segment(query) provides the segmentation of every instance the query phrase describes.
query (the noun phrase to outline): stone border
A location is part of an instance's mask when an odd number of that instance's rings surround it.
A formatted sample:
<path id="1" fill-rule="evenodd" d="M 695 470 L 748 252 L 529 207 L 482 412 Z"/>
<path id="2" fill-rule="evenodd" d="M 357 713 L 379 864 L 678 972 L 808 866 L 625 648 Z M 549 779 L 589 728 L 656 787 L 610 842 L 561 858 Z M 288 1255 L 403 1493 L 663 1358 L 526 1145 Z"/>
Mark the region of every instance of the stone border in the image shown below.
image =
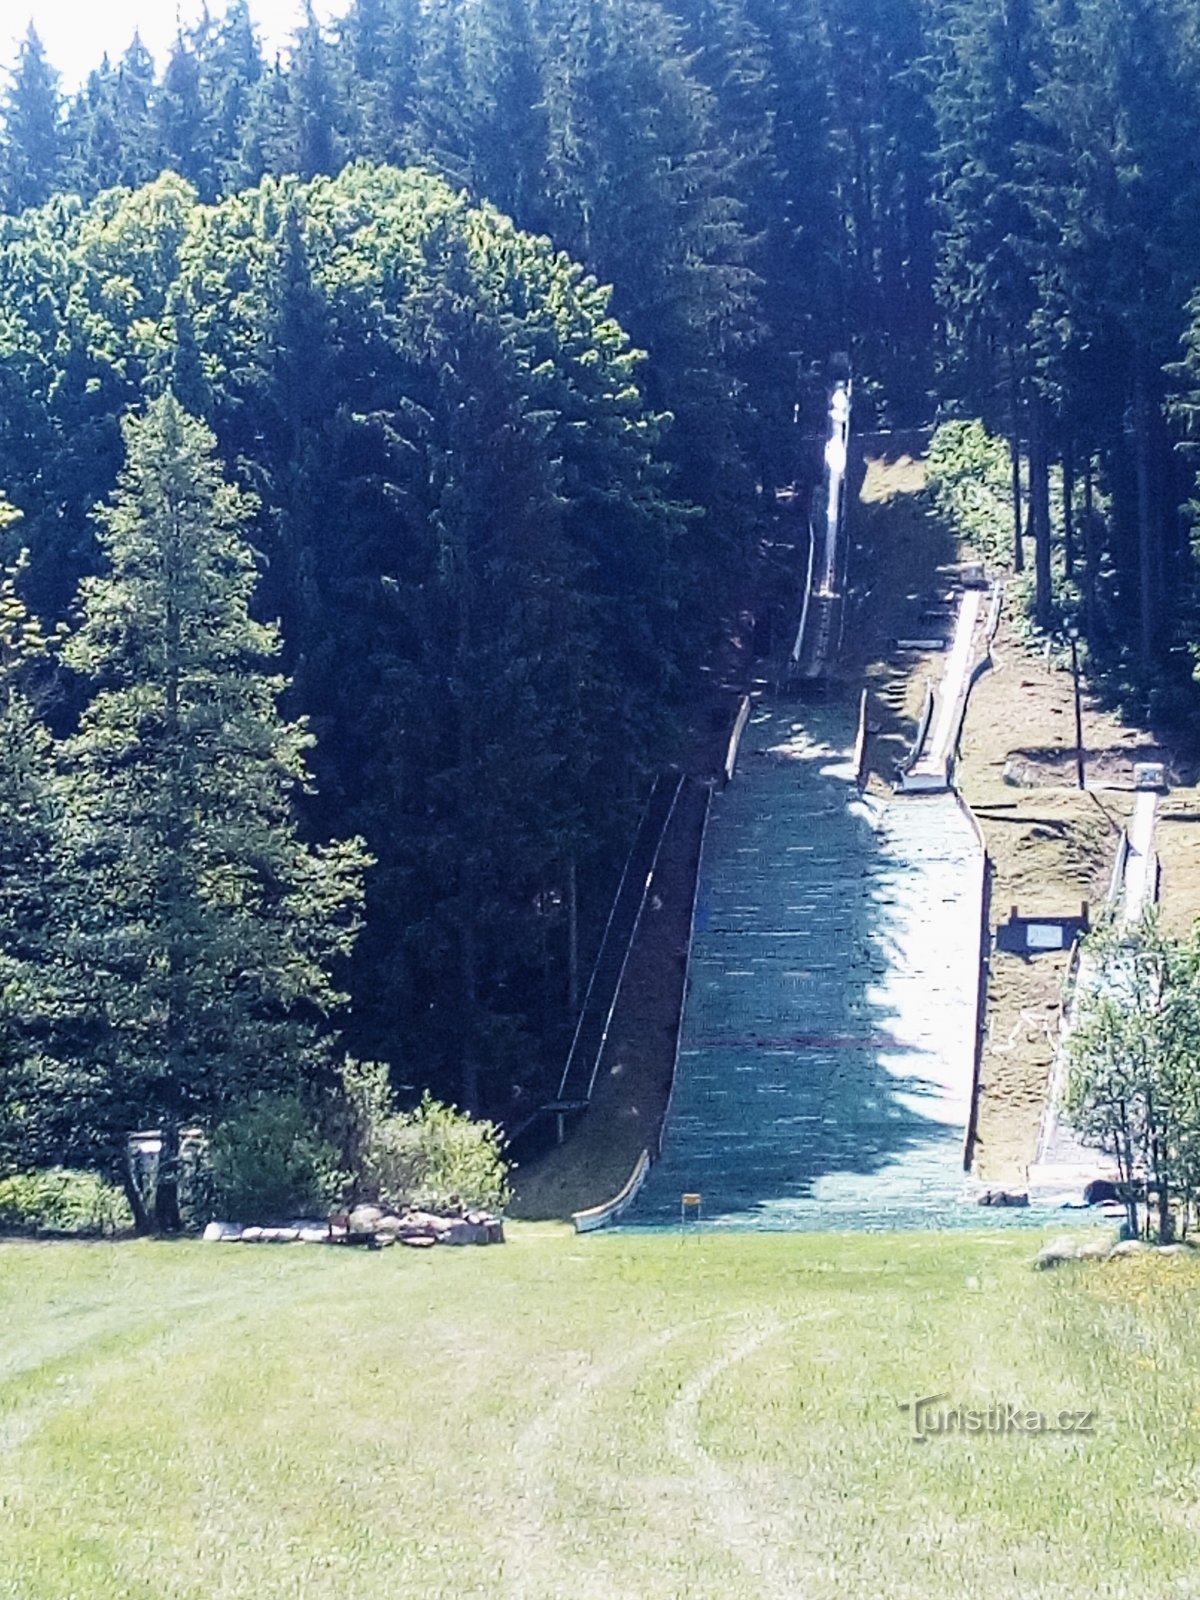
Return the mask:
<path id="1" fill-rule="evenodd" d="M 453 1216 L 410 1210 L 398 1213 L 381 1206 L 363 1205 L 332 1215 L 325 1221 L 318 1218 L 302 1219 L 280 1226 L 249 1226 L 213 1220 L 201 1235 L 204 1243 L 277 1244 L 304 1243 L 379 1249 L 396 1243 L 418 1248 L 440 1245 L 458 1246 L 500 1244 L 505 1242 L 503 1219 L 483 1211 L 472 1210 Z"/>

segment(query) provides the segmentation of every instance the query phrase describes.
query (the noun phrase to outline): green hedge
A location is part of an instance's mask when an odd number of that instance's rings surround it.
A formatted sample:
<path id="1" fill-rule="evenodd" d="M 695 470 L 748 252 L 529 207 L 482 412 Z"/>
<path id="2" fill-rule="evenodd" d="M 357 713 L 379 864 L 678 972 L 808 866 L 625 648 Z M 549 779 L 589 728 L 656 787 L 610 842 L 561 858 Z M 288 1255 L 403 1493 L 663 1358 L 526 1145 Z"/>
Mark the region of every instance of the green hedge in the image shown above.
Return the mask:
<path id="1" fill-rule="evenodd" d="M 123 1192 L 94 1173 L 58 1167 L 10 1175 L 0 1180 L 0 1230 L 59 1233 L 81 1236 L 109 1235 L 131 1228 L 133 1219 Z"/>

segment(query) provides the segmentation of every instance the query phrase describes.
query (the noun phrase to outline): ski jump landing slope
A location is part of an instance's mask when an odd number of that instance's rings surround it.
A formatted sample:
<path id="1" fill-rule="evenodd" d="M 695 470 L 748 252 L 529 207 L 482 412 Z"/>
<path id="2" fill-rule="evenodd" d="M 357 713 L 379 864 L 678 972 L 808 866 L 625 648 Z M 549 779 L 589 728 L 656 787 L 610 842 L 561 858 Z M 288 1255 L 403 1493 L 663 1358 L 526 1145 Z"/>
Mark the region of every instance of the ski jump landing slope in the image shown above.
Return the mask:
<path id="1" fill-rule="evenodd" d="M 881 807 L 857 800 L 844 710 L 806 706 L 803 726 L 790 709 L 758 709 L 747 731 L 738 776 L 713 802 L 701 868 L 689 987 L 682 1023 L 679 1066 L 662 1151 L 624 1225 L 677 1223 L 682 1193 L 700 1193 L 704 1222 L 733 1229 L 879 1228 L 982 1220 L 963 1198 L 962 1148 L 970 1104 L 976 1017 L 982 885 L 982 847 L 951 793 L 903 798 Z"/>

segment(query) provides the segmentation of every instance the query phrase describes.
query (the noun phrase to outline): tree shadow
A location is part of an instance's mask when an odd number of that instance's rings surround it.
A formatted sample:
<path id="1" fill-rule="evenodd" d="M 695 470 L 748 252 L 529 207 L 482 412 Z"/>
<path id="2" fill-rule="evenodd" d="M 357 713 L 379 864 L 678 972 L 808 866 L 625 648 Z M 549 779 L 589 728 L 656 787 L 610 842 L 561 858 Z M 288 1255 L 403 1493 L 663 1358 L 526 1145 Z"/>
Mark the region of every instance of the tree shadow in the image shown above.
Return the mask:
<path id="1" fill-rule="evenodd" d="M 935 1219 L 962 1191 L 961 1155 L 973 1059 L 978 904 L 960 898 L 971 871 L 956 855 L 970 846 L 947 838 L 946 812 L 923 801 L 897 801 L 894 815 L 850 800 L 845 706 L 832 703 L 806 708 L 803 728 L 788 709 L 759 710 L 748 733 L 743 774 L 714 802 L 705 852 L 677 1081 L 662 1154 L 628 1220 L 659 1225 L 678 1219 L 681 1193 L 700 1192 L 705 1217 L 732 1226 L 815 1227 Z"/>

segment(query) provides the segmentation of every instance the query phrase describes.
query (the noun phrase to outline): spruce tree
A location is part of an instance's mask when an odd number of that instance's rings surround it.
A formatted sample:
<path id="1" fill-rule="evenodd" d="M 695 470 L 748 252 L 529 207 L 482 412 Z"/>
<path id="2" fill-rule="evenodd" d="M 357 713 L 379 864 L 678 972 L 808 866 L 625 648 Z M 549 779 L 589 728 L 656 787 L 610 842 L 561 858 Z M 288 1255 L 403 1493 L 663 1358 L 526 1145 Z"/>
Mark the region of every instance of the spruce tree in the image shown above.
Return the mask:
<path id="1" fill-rule="evenodd" d="M 199 46 L 202 88 L 216 169 L 218 193 L 227 193 L 236 188 L 244 176 L 241 166 L 244 132 L 249 119 L 254 92 L 263 75 L 264 65 L 247 0 L 231 0 L 220 22 L 203 36 Z M 256 169 L 250 176 L 256 179 L 262 174 Z"/>
<path id="2" fill-rule="evenodd" d="M 210 202 L 216 197 L 217 185 L 215 154 L 204 98 L 200 54 L 211 26 L 206 17 L 199 27 L 185 36 L 181 28 L 176 34 L 161 82 L 157 88 L 154 107 L 164 165 L 193 183 L 202 201 Z"/>
<path id="3" fill-rule="evenodd" d="M 156 89 L 153 59 L 137 33 L 114 68 L 106 56 L 72 104 L 68 120 L 69 169 L 72 186 L 87 197 L 117 185 L 132 187 L 151 181 L 162 170 L 164 159 L 155 109 Z"/>
<path id="4" fill-rule="evenodd" d="M 191 1118 L 214 1119 L 228 1106 L 265 1087 L 296 1082 L 320 1060 L 319 1019 L 342 1003 L 330 967 L 353 943 L 366 857 L 358 840 L 313 847 L 300 839 L 293 805 L 306 780 L 307 729 L 281 719 L 277 703 L 285 684 L 267 668 L 281 647 L 277 630 L 250 617 L 255 565 L 242 536 L 252 506 L 221 475 L 212 434 L 167 394 L 123 427 L 128 457 L 112 501 L 97 514 L 99 540 L 110 570 L 81 586 L 82 624 L 64 652 L 67 664 L 87 678 L 95 693 L 66 749 L 75 872 L 83 890 L 69 951 L 105 1024 L 114 1082 L 161 1124 L 163 1141 L 155 1220 L 165 1230 L 178 1227 L 177 1165 L 180 1127 Z"/>
<path id="5" fill-rule="evenodd" d="M 59 185 L 62 171 L 63 147 L 62 108 L 58 74 L 48 61 L 40 39 L 32 22 L 18 50 L 17 64 L 0 105 L 3 121 L 2 164 L 3 208 L 11 212 L 42 204 Z"/>
<path id="6" fill-rule="evenodd" d="M 344 159 L 344 144 L 341 134 L 332 49 L 309 0 L 305 0 L 305 22 L 296 35 L 287 78 L 288 100 L 283 143 L 272 155 L 275 172 L 294 173 L 306 178 L 337 172 Z"/>
<path id="7" fill-rule="evenodd" d="M 26 606 L 20 590 L 27 558 L 23 552 L 0 568 L 0 1170 L 56 1164 L 87 1164 L 99 1155 L 96 1106 L 88 1104 L 97 1081 L 95 1073 L 76 1074 L 61 1048 L 75 1032 L 70 1006 L 71 974 L 58 957 L 66 896 L 61 870 L 63 825 L 50 733 L 36 712 L 44 688 L 51 641 Z M 17 521 L 17 513 L 0 497 L 0 534 Z"/>

